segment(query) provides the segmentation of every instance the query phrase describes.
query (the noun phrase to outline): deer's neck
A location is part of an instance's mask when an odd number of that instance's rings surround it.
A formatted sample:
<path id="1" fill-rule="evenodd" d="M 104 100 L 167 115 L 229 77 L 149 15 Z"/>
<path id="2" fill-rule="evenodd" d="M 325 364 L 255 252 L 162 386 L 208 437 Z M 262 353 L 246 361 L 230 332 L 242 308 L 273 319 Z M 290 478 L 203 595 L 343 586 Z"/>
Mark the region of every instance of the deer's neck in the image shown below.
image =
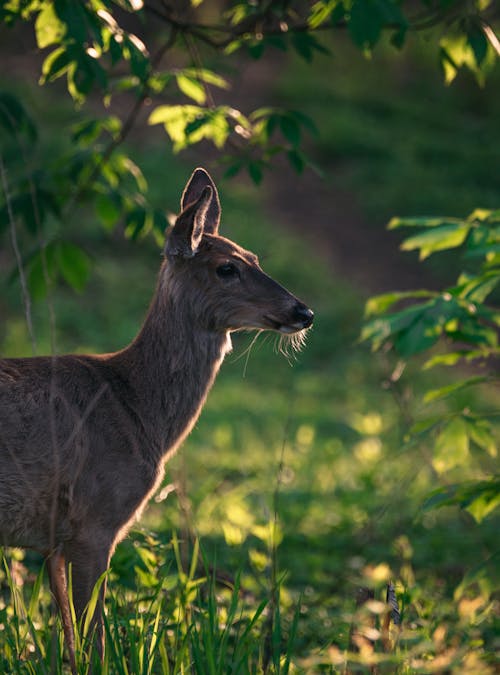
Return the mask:
<path id="1" fill-rule="evenodd" d="M 202 330 L 195 325 L 190 314 L 190 308 L 161 293 L 157 293 L 141 330 L 130 346 L 117 355 L 120 363 L 125 366 L 127 380 L 134 396 L 133 408 L 139 416 L 145 432 L 152 443 L 153 459 L 162 459 L 175 450 L 192 428 L 200 413 L 205 400 L 225 355 L 232 348 L 229 334 Z"/>

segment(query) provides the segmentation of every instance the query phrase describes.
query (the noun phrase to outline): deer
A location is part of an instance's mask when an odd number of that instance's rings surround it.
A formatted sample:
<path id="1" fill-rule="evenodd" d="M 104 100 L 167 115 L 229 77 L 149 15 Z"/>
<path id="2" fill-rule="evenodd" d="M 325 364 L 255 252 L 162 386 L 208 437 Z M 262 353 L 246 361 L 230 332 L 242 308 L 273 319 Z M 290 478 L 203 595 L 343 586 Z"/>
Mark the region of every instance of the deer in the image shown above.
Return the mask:
<path id="1" fill-rule="evenodd" d="M 182 192 L 180 213 L 167 232 L 157 286 L 141 329 L 129 345 L 114 353 L 0 358 L 0 546 L 30 548 L 40 552 L 46 561 L 51 591 L 59 609 L 72 673 L 76 673 L 75 639 L 67 584 L 71 567 L 72 596 L 77 620 L 83 617 L 95 586 L 101 579 L 98 602 L 91 620 L 94 629 L 91 648 L 102 659 L 104 652 L 103 614 L 107 570 L 117 543 L 123 539 L 163 479 L 164 466 L 193 428 L 225 356 L 232 349 L 231 332 L 245 330 L 270 330 L 299 341 L 313 323 L 313 311 L 262 271 L 256 256 L 218 233 L 222 210 L 217 189 L 206 169 L 196 168 Z"/>

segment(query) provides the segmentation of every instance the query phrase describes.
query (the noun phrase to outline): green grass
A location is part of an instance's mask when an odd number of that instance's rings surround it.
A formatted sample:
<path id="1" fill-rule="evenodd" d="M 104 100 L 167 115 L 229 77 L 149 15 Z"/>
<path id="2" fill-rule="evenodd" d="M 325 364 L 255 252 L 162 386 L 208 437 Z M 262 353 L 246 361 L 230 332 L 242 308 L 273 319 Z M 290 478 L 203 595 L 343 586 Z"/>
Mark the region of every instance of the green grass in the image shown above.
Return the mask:
<path id="1" fill-rule="evenodd" d="M 366 672 L 378 662 L 380 672 L 417 673 L 442 672 L 493 673 L 498 642 L 498 515 L 492 514 L 478 527 L 467 513 L 456 509 L 424 510 L 425 497 L 441 483 L 433 469 L 429 447 L 406 443 L 409 424 L 425 413 L 418 395 L 436 379 L 441 384 L 453 373 L 421 373 L 418 363 L 407 369 L 397 388 L 385 386 L 396 364 L 387 356 L 377 358 L 357 343 L 364 305 L 359 293 L 316 258 L 299 236 L 276 228 L 271 214 L 258 204 L 258 191 L 249 185 L 222 183 L 223 233 L 259 254 L 264 268 L 310 304 L 317 316 L 304 351 L 291 361 L 275 352 L 273 339 L 261 337 L 247 354 L 250 337 L 236 335 L 234 353 L 228 357 L 195 430 L 168 467 L 160 501 L 152 501 L 140 526 L 117 548 L 109 578 L 106 673 L 231 673 L 288 672 L 323 672 Z M 461 124 L 487 135 L 483 112 L 494 117 L 497 98 L 478 112 L 468 88 L 427 103 L 428 70 L 418 81 L 400 65 L 391 66 L 391 76 L 402 79 L 401 97 L 393 98 L 389 82 L 374 80 L 381 64 L 356 63 L 347 51 L 337 51 L 336 90 L 317 95 L 326 88 L 325 78 L 304 70 L 280 84 L 281 102 L 297 105 L 306 99 L 322 133 L 321 159 L 343 164 L 336 181 L 356 193 L 366 215 L 381 223 L 396 212 L 430 211 L 465 212 L 475 205 L 491 206 L 494 144 L 480 150 Z M 147 308 L 159 264 L 159 249 L 149 240 L 137 245 L 101 233 L 91 212 L 82 212 L 68 227 L 69 235 L 80 239 L 94 259 L 94 271 L 88 287 L 80 297 L 60 288 L 55 297 L 58 351 L 117 349 L 133 337 Z M 0 672 L 25 673 L 66 672 L 59 621 L 50 618 L 50 600 L 37 556 L 15 552 L 9 556 L 11 571 L 0 572 Z M 157 144 L 144 141 L 135 156 L 147 175 L 154 203 L 176 211 L 181 187 L 197 158 L 182 165 Z M 2 294 L 1 354 L 12 355 L 31 353 L 15 284 Z M 401 634 L 390 625 L 390 647 L 382 647 L 385 588 L 390 578 L 395 584 L 403 621 Z M 479 454 L 444 479 L 454 481 L 491 468 L 495 460 Z M 42 303 L 34 308 L 40 354 L 50 349 L 47 307 Z M 372 589 L 375 601 L 357 607 L 359 588 Z M 497 393 L 484 391 L 484 404 L 492 405 Z M 462 407 L 468 402 L 459 397 L 451 406 Z M 81 673 L 86 672 L 85 656 L 81 657 Z M 442 91 L 433 81 L 431 92 Z"/>

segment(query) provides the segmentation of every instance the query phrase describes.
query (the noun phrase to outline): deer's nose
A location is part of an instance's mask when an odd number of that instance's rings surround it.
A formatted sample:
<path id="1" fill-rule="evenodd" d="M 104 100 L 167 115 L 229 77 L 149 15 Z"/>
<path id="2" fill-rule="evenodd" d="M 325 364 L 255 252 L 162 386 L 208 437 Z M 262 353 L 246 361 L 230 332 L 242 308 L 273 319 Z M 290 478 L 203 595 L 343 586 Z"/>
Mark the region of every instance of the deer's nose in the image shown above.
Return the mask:
<path id="1" fill-rule="evenodd" d="M 301 303 L 298 303 L 295 307 L 294 312 L 294 316 L 297 322 L 302 322 L 303 328 L 307 328 L 312 325 L 314 317 L 314 312 L 310 309 Z"/>

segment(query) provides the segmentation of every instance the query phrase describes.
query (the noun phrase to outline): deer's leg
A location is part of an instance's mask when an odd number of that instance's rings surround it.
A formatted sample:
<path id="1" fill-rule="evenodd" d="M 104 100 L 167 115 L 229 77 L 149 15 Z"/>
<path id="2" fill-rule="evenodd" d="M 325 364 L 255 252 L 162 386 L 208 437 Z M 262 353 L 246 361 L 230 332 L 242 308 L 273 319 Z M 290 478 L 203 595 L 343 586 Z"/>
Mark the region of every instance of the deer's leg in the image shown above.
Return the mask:
<path id="1" fill-rule="evenodd" d="M 67 646 L 71 670 L 73 675 L 77 674 L 75 654 L 75 643 L 74 634 L 68 595 L 65 558 L 60 546 L 47 558 L 47 565 L 51 589 L 59 608 L 62 620 L 65 640 Z"/>
<path id="2" fill-rule="evenodd" d="M 92 542 L 70 542 L 65 547 L 68 566 L 71 563 L 71 572 L 73 599 L 76 616 L 78 620 L 82 618 L 92 595 L 95 586 L 99 578 L 108 568 L 111 550 L 111 545 L 99 545 L 97 540 Z M 104 635 L 102 617 L 106 587 L 106 579 L 104 579 L 100 588 L 98 600 L 90 623 L 89 636 L 92 638 L 88 649 L 95 648 L 101 661 L 104 654 Z"/>

